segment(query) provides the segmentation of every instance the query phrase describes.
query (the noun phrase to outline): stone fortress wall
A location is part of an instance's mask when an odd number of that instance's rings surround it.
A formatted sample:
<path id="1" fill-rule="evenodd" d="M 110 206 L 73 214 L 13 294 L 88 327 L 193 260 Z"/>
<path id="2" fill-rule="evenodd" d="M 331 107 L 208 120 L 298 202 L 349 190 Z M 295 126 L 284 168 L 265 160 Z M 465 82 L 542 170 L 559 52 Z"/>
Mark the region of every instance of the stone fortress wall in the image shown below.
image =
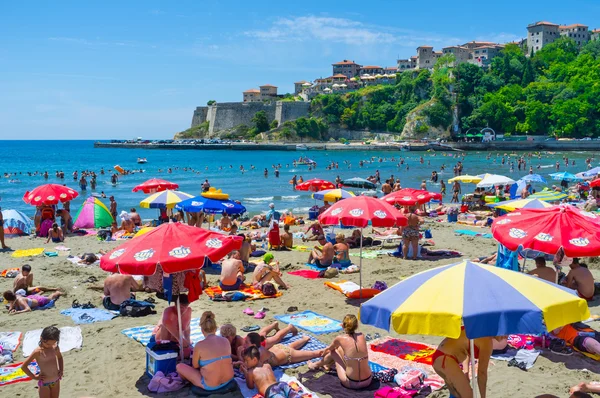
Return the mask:
<path id="1" fill-rule="evenodd" d="M 251 126 L 254 115 L 260 111 L 266 111 L 268 121 L 276 120 L 279 124 L 302 117 L 308 116 L 310 103 L 306 102 L 296 102 L 279 101 L 271 103 L 251 102 L 244 103 L 240 102 L 218 103 L 213 105 L 198 107 L 194 110 L 191 127 L 194 127 L 207 121 L 209 122 L 209 134 L 220 131 L 231 129 L 241 125 Z"/>

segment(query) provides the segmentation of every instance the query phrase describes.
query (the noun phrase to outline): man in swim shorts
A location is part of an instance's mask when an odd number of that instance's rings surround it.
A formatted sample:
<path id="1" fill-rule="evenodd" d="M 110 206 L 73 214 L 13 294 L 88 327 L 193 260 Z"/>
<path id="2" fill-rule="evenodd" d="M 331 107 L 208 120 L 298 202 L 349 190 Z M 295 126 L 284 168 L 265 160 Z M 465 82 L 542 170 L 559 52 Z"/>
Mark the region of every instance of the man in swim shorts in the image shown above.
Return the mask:
<path id="1" fill-rule="evenodd" d="M 223 291 L 229 291 L 238 290 L 245 280 L 244 267 L 240 257 L 240 253 L 237 251 L 232 251 L 227 259 L 222 262 L 221 267 L 220 286 Z"/>
<path id="2" fill-rule="evenodd" d="M 565 282 L 566 287 L 576 290 L 578 295 L 588 301 L 592 301 L 595 291 L 594 278 L 588 268 L 580 265 L 578 258 L 573 258 L 571 264 L 569 265 L 570 269 Z"/>
<path id="3" fill-rule="evenodd" d="M 131 275 L 114 274 L 107 277 L 104 282 L 104 289 L 103 306 L 108 310 L 112 310 L 116 311 L 120 309 L 121 303 L 133 297 L 132 296 L 131 292 L 138 290 L 138 284 Z"/>
<path id="4" fill-rule="evenodd" d="M 266 398 L 293 398 L 300 397 L 301 393 L 293 389 L 285 382 L 278 382 L 272 369 L 271 365 L 267 363 L 260 365 L 260 352 L 256 346 L 250 346 L 242 354 L 244 363 L 242 369 L 246 377 L 246 381 L 248 388 L 252 389 L 256 387 L 260 394 Z"/>
<path id="5" fill-rule="evenodd" d="M 322 248 L 315 246 L 312 251 L 308 258 L 308 262 L 322 268 L 328 267 L 332 264 L 334 256 L 334 248 L 332 244 L 326 240 L 323 235 L 319 235 L 317 239 Z"/>

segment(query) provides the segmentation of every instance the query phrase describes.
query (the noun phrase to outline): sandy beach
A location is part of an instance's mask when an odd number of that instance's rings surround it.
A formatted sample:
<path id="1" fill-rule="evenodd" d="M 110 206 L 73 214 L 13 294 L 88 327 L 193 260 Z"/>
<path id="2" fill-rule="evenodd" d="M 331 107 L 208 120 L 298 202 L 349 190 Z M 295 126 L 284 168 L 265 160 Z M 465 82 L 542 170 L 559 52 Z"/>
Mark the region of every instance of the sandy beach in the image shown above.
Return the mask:
<path id="1" fill-rule="evenodd" d="M 83 347 L 64 354 L 65 370 L 61 388 L 62 397 L 126 397 L 155 396 L 146 389 L 150 378 L 144 375 L 145 355 L 143 346 L 120 333 L 125 328 L 156 323 L 166 305 L 165 301 L 157 300 L 157 314 L 141 318 L 118 317 L 113 320 L 80 326 L 83 334 Z M 358 302 L 349 301 L 340 293 L 324 286 L 323 279 L 311 280 L 289 275 L 285 271 L 302 269 L 308 252 L 273 252 L 284 270 L 284 280 L 292 286 L 280 298 L 246 302 L 211 302 L 204 293 L 192 306 L 194 317 L 199 317 L 203 311 L 210 310 L 215 313 L 219 324 L 230 322 L 239 329 L 246 325 L 266 325 L 274 320 L 273 315 L 284 314 L 288 307 L 297 306 L 301 311 L 308 309 L 341 320 L 345 314 L 358 312 Z M 3 309 L 0 330 L 25 332 L 51 325 L 61 327 L 74 325 L 71 319 L 59 314 L 62 309 L 69 308 L 76 298 L 81 304 L 89 301 L 101 308 L 102 293 L 88 288 L 101 285 L 107 274 L 96 266 L 76 266 L 66 259 L 67 252 L 55 257 L 12 258 L 10 252 L 0 252 L 0 269 L 19 267 L 26 263 L 31 264 L 35 277 L 34 284 L 63 288 L 68 295 L 60 298 L 52 309 L 11 316 Z M 534 397 L 543 393 L 552 394 L 558 397 L 567 397 L 569 387 L 581 381 L 598 380 L 599 364 L 576 353 L 571 356 L 561 356 L 544 351 L 533 368 L 526 372 L 493 359 L 489 369 L 488 397 Z M 406 261 L 381 255 L 378 259 L 363 259 L 363 286 L 372 286 L 376 280 L 384 281 L 390 286 L 398 281 L 415 273 L 434 267 L 459 261 L 454 259 Z M 428 219 L 426 227 L 432 231 L 436 249 L 452 249 L 462 251 L 464 259 L 491 254 L 496 250 L 496 242 L 491 238 L 455 236 L 454 232 L 459 226 Z M 69 237 L 64 244 L 73 255 L 112 249 L 124 242 L 100 242 L 93 236 L 81 237 Z M 2 387 L 2 396 L 37 397 L 35 382 L 24 382 Z M 7 242 L 13 250 L 43 247 L 50 251 L 56 246 L 38 238 L 11 238 Z M 263 306 L 269 308 L 266 319 L 258 320 L 242 314 L 242 310 L 249 306 L 256 311 Z M 409 339 L 437 344 L 442 338 L 424 336 L 402 336 Z M 366 333 L 386 335 L 385 331 L 361 325 L 360 330 Z M 12 288 L 13 280 L 0 278 L 0 287 L 3 291 Z M 190 389 L 186 388 L 176 393 L 161 395 L 177 397 L 191 396 Z M 330 343 L 337 334 L 318 335 L 321 342 Z M 209 283 L 214 284 L 219 276 L 212 270 L 207 270 Z M 600 315 L 597 300 L 589 304 L 592 314 Z M 592 262 L 590 268 L 596 278 L 600 278 L 600 267 Z M 338 276 L 359 283 L 359 274 Z M 449 397 L 448 391 L 444 389 L 430 396 L 434 397 Z M 20 347 L 15 354 L 16 363 L 24 360 Z M 292 374 L 307 372 L 305 366 L 286 372 Z M 85 283 L 91 275 L 99 279 L 97 283 Z M 152 295 L 138 292 L 138 298 L 143 299 Z M 486 230 L 472 228 L 478 232 L 490 232 Z M 351 257 L 356 264 L 359 257 Z"/>

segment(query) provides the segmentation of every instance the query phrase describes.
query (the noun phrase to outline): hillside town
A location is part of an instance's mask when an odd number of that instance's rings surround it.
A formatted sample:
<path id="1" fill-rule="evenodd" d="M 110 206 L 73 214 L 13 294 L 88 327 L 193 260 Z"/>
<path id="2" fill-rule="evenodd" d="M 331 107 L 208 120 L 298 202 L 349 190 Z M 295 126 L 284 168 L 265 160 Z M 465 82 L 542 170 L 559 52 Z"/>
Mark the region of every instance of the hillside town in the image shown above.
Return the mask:
<path id="1" fill-rule="evenodd" d="M 301 80 L 294 82 L 294 94 L 303 100 L 307 101 L 319 94 L 339 93 L 350 92 L 362 87 L 379 84 L 394 84 L 397 73 L 410 70 L 433 69 L 439 58 L 449 54 L 453 55 L 452 64 L 471 63 L 484 68 L 488 68 L 494 57 L 498 56 L 506 44 L 516 44 L 529 56 L 561 37 L 569 37 L 580 47 L 584 45 L 591 40 L 598 40 L 600 36 L 600 29 L 590 30 L 588 26 L 581 24 L 561 25 L 546 21 L 538 21 L 527 26 L 527 37 L 517 41 L 503 44 L 484 41 L 471 41 L 463 44 L 444 47 L 440 51 L 436 51 L 432 46 L 424 45 L 417 47 L 416 54 L 407 59 L 398 59 L 395 66 L 387 67 L 375 65 L 362 65 L 352 60 L 345 59 L 332 64 L 332 76 L 316 78 L 312 81 Z M 282 99 L 284 95 L 278 95 L 276 86 L 267 84 L 255 89 L 250 89 L 243 92 L 243 102 L 261 102 Z"/>

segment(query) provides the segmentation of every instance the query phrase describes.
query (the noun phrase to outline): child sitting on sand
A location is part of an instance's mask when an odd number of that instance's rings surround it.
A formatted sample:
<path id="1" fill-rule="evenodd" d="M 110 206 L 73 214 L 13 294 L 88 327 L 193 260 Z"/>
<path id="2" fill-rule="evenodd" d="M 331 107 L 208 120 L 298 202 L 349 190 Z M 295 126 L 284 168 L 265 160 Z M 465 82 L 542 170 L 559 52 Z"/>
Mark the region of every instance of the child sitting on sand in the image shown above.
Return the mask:
<path id="1" fill-rule="evenodd" d="M 13 287 L 13 291 L 16 292 L 21 289 L 25 291 L 26 294 L 35 294 L 41 292 L 55 291 L 59 289 L 53 288 L 49 288 L 41 286 L 33 286 L 33 274 L 31 271 L 31 266 L 27 264 L 22 266 L 21 273 L 17 275 L 14 281 Z"/>
<path id="2" fill-rule="evenodd" d="M 39 347 L 37 347 L 21 366 L 22 371 L 28 375 L 31 379 L 38 381 L 38 390 L 40 398 L 58 398 L 60 393 L 60 381 L 63 375 L 63 359 L 58 345 L 60 337 L 60 330 L 52 325 L 43 329 L 40 338 Z M 40 368 L 40 374 L 34 375 L 28 367 L 34 359 Z"/>

